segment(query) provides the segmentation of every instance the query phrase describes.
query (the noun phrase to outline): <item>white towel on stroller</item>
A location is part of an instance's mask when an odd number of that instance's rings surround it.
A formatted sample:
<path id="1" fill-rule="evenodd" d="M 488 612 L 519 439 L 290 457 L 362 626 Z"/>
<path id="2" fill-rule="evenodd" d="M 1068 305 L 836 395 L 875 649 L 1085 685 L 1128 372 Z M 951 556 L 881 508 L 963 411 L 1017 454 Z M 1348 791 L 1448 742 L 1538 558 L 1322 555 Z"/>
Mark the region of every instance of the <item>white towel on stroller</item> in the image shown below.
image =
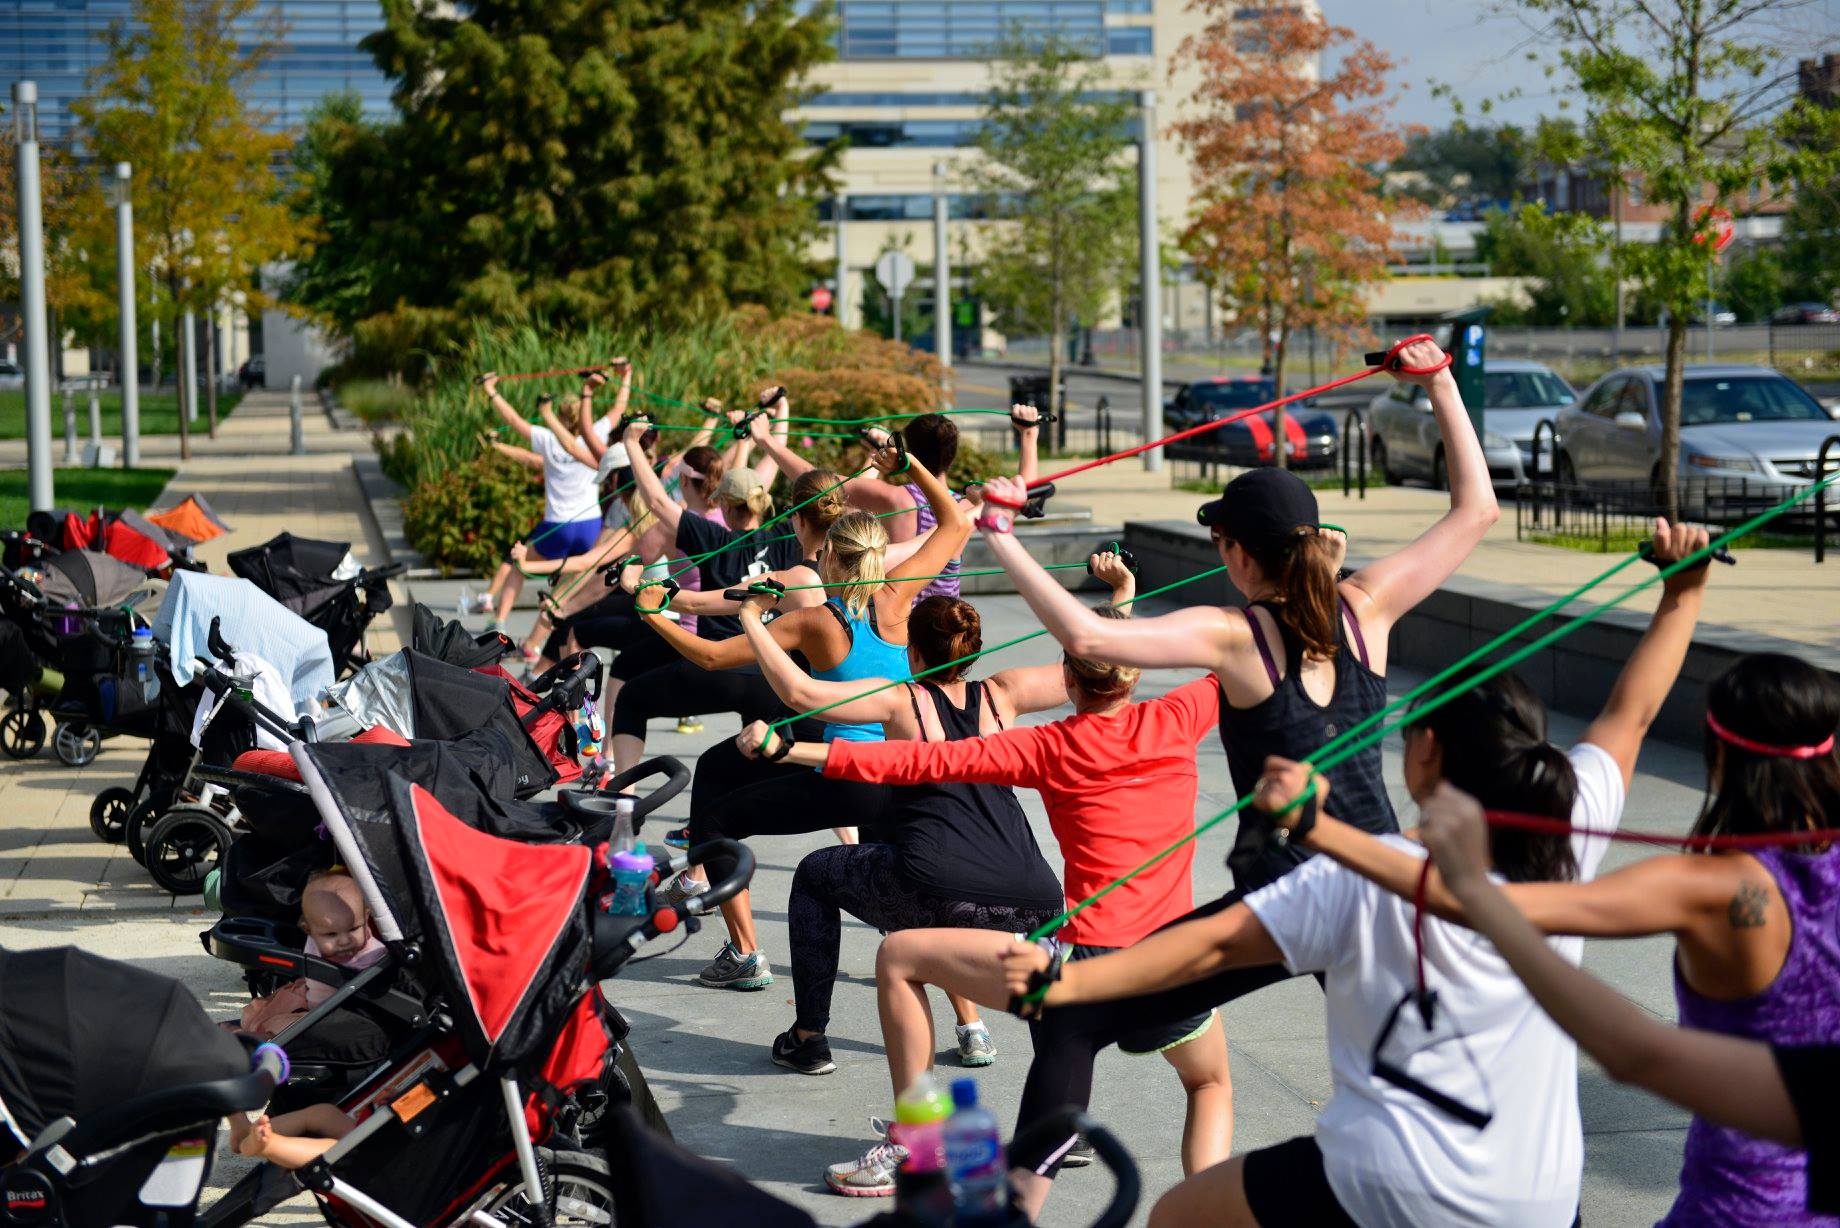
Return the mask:
<path id="1" fill-rule="evenodd" d="M 292 612 L 248 580 L 176 570 L 153 626 L 155 635 L 170 648 L 172 675 L 183 686 L 197 673 L 195 657 L 216 658 L 207 645 L 211 619 L 220 618 L 223 638 L 235 650 L 257 654 L 276 666 L 293 701 L 284 707 L 289 714 L 333 683 L 335 670 L 325 632 Z"/>
<path id="2" fill-rule="evenodd" d="M 219 662 L 241 685 L 251 691 L 256 702 L 288 722 L 296 718 L 295 704 L 288 690 L 286 679 L 273 664 L 253 653 L 238 651 L 230 662 Z M 211 703 L 200 703 L 195 712 L 191 732 L 191 742 L 194 747 L 200 746 L 207 727 L 217 716 L 226 699 L 218 695 Z M 263 749 L 282 751 L 287 749 L 286 743 L 258 722 L 255 726 L 256 744 Z"/>

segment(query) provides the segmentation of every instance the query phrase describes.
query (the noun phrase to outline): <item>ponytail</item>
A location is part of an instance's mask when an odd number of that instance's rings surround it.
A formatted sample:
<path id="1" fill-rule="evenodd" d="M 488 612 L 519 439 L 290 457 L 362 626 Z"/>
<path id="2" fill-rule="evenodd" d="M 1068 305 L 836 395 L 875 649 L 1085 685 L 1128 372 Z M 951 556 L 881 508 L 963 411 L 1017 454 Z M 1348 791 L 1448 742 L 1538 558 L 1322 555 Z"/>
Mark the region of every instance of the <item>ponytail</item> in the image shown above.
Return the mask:
<path id="1" fill-rule="evenodd" d="M 1107 702 L 1126 697 L 1132 693 L 1141 675 L 1140 668 L 1076 657 L 1070 654 L 1063 654 L 1063 661 L 1080 693 L 1089 700 Z M 1124 620 L 1131 618 L 1129 606 L 1113 606 L 1108 604 L 1096 607 L 1093 612 L 1101 618 Z"/>
<path id="2" fill-rule="evenodd" d="M 822 578 L 828 583 L 848 583 L 841 596 L 845 608 L 858 617 L 864 616 L 886 580 L 885 554 L 889 543 L 888 533 L 881 520 L 861 511 L 851 511 L 838 518 L 827 532 Z"/>
<path id="3" fill-rule="evenodd" d="M 713 494 L 725 471 L 725 462 L 721 452 L 707 445 L 700 445 L 686 450 L 681 459 L 682 465 L 694 474 L 700 475 L 700 480 L 685 475 L 688 480 L 698 481 L 698 488 L 706 498 Z"/>
<path id="4" fill-rule="evenodd" d="M 818 533 L 827 533 L 831 526 L 849 510 L 846 499 L 842 491 L 843 479 L 835 472 L 827 469 L 815 468 L 802 473 L 794 482 L 790 494 L 791 503 L 801 509 L 795 514 Z"/>
<path id="5" fill-rule="evenodd" d="M 1338 626 L 1339 608 L 1337 581 L 1338 546 L 1328 534 L 1314 525 L 1299 525 L 1288 535 L 1275 567 L 1266 567 L 1267 575 L 1277 581 L 1277 617 L 1301 644 L 1305 656 L 1318 659 L 1333 658 L 1339 646 Z"/>

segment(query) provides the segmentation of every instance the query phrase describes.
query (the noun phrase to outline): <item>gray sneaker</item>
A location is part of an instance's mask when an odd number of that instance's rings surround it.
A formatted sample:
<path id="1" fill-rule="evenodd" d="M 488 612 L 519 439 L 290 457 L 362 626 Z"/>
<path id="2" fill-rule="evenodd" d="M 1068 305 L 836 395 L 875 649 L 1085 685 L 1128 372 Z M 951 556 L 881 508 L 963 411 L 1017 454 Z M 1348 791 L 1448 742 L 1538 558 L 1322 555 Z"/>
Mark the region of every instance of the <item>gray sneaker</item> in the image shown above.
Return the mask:
<path id="1" fill-rule="evenodd" d="M 993 1064 L 997 1053 L 994 1043 L 987 1029 L 982 1023 L 957 1029 L 957 1040 L 958 1054 L 961 1066 L 969 1068 L 987 1067 Z"/>
<path id="2" fill-rule="evenodd" d="M 895 1191 L 895 1174 L 907 1156 L 907 1149 L 889 1138 L 889 1124 L 878 1118 L 870 1118 L 872 1130 L 880 1137 L 859 1159 L 827 1166 L 824 1176 L 826 1184 L 834 1192 L 851 1197 L 892 1197 Z"/>
<path id="3" fill-rule="evenodd" d="M 773 984 L 774 978 L 764 952 L 756 951 L 742 958 L 731 943 L 725 943 L 715 960 L 696 977 L 696 982 L 705 987 L 751 991 L 763 989 Z"/>
<path id="4" fill-rule="evenodd" d="M 655 899 L 661 905 L 673 907 L 683 903 L 694 896 L 705 893 L 708 889 L 707 883 L 693 879 L 687 872 L 680 872 L 656 892 Z"/>

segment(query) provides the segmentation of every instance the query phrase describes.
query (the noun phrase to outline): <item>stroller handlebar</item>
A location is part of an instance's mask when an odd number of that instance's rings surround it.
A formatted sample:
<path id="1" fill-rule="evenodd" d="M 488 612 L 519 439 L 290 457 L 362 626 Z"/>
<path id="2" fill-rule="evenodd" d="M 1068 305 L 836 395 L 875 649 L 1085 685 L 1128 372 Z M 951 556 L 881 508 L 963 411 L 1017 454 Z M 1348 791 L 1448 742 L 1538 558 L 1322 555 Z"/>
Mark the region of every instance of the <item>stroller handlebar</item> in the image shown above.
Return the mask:
<path id="1" fill-rule="evenodd" d="M 1075 1132 L 1091 1143 L 1096 1154 L 1114 1176 L 1114 1189 L 1110 1202 L 1093 1224 L 1093 1228 L 1124 1228 L 1136 1210 L 1141 1194 L 1141 1175 L 1128 1151 L 1111 1131 L 1075 1109 L 1066 1108 L 1038 1122 L 1012 1139 L 1007 1150 L 1013 1166 L 1034 1167 L 1034 1158 L 1045 1154 Z"/>
<path id="2" fill-rule="evenodd" d="M 691 769 L 673 756 L 656 756 L 611 778 L 593 792 L 563 791 L 559 796 L 570 810 L 597 815 L 611 812 L 617 794 L 642 780 L 661 774 L 668 777 L 662 785 L 644 797 L 635 799 L 634 814 L 635 832 L 647 816 L 682 792 L 692 781 Z"/>
<path id="3" fill-rule="evenodd" d="M 647 915 L 615 914 L 594 910 L 591 920 L 591 973 L 597 981 L 613 977 L 646 941 L 679 928 L 692 919 L 710 913 L 747 887 L 755 870 L 755 856 L 744 844 L 728 839 L 710 841 L 658 863 L 658 877 L 706 862 L 713 855 L 725 853 L 735 858 L 735 869 L 721 882 L 712 884 L 707 891 L 690 897 L 677 905 L 658 905 Z"/>
<path id="4" fill-rule="evenodd" d="M 408 569 L 408 564 L 404 562 L 396 562 L 379 567 L 362 569 L 357 579 L 362 583 L 367 583 L 377 581 L 387 581 L 405 573 Z"/>
<path id="5" fill-rule="evenodd" d="M 246 1075 L 170 1088 L 118 1102 L 78 1123 L 57 1142 L 78 1161 L 96 1152 L 118 1148 L 127 1140 L 135 1140 L 212 1121 L 234 1112 L 255 1112 L 266 1106 L 276 1087 L 287 1080 L 290 1065 L 284 1051 L 272 1044 L 263 1044 L 251 1055 L 253 1070 Z"/>

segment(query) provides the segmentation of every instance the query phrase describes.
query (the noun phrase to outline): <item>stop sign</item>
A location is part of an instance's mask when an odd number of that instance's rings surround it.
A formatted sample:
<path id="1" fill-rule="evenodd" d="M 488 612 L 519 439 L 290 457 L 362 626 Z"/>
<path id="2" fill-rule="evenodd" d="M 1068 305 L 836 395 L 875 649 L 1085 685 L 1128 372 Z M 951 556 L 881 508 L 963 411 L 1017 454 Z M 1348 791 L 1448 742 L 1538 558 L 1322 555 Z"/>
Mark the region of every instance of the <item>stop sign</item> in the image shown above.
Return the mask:
<path id="1" fill-rule="evenodd" d="M 832 291 L 827 287 L 819 286 L 810 293 L 810 302 L 812 310 L 816 312 L 825 312 L 831 307 L 833 300 Z"/>

